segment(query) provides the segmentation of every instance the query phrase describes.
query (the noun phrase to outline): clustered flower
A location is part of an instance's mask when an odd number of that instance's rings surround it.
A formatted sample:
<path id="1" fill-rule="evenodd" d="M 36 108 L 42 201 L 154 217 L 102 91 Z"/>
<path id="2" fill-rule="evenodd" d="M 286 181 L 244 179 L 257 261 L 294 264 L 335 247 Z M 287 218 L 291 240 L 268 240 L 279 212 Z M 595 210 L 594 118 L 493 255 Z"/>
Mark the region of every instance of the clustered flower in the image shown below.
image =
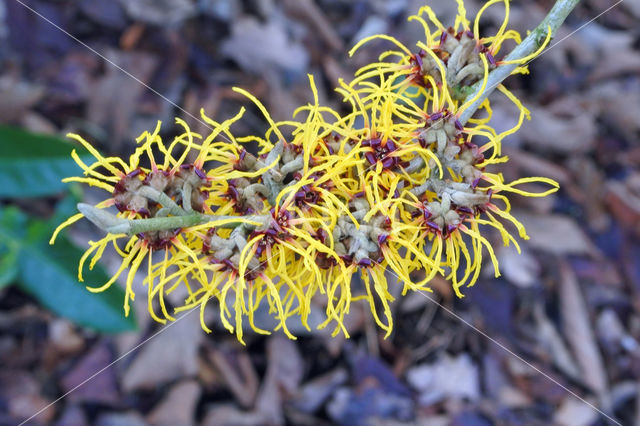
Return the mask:
<path id="1" fill-rule="evenodd" d="M 296 110 L 291 121 L 273 122 L 265 107 L 253 96 L 242 89 L 233 89 L 249 98 L 263 113 L 270 126 L 265 135 L 238 138 L 229 129 L 245 112 L 219 124 L 201 113 L 213 130 L 207 137 L 191 131 L 183 120 L 176 121 L 185 130 L 166 145 L 159 136 L 160 126 L 138 138 L 139 146 L 128 162 L 116 157 L 104 157 L 79 136 L 73 135 L 97 160 L 89 166 L 73 153 L 85 176 L 65 179 L 104 188 L 112 197 L 64 222 L 56 232 L 85 216 L 107 229 L 107 237 L 91 243 L 80 262 L 79 280 L 87 260 L 91 269 L 110 246 L 123 258 L 119 271 L 106 283 L 88 290 L 100 293 L 126 272 L 125 314 L 136 294 L 132 280 L 137 271 L 146 268 L 146 290 L 150 315 L 163 324 L 178 312 L 199 307 L 203 329 L 210 332 L 204 310 L 215 298 L 221 323 L 242 342 L 244 321 L 255 333 L 270 333 L 254 321 L 258 308 L 267 305 L 283 332 L 292 339 L 286 320 L 296 315 L 308 329 L 312 303 L 323 307 L 325 318 L 318 328 L 330 326 L 348 336 L 345 319 L 354 301 L 366 300 L 376 322 L 387 337 L 392 331 L 392 290 L 384 274 L 397 275 L 404 295 L 407 291 L 431 291 L 428 284 L 437 274 L 449 279 L 457 296 L 476 282 L 487 253 L 498 277 L 498 263 L 485 229 L 495 228 L 506 244 L 518 244 L 510 229 L 526 240 L 525 228 L 511 215 L 507 193 L 544 197 L 558 189 L 555 182 L 546 178 L 524 178 L 509 183 L 489 167 L 507 160 L 501 153 L 502 139 L 517 130 L 529 112 L 503 85 L 498 88 L 519 110 L 520 119 L 514 128 L 499 133 L 490 125 L 491 107 L 488 99 L 482 104 L 483 116 L 461 124 L 459 117 L 476 99 L 467 99 L 473 84 L 486 85 L 489 70 L 507 62 L 497 59 L 504 40 L 521 41 L 518 33 L 507 29 L 509 1 L 491 0 L 480 10 L 472 29 L 461 1 L 454 27 L 445 28 L 428 6 L 411 18 L 424 26 L 425 38 L 412 50 L 388 35 L 372 36 L 355 46 L 353 52 L 376 37 L 393 43 L 398 49 L 383 53 L 378 61 L 359 70 L 351 83 L 341 81 L 339 91 L 349 112 L 345 115 L 319 104 L 313 77 L 308 76 L 315 101 Z M 504 3 L 505 21 L 494 36 L 481 37 L 477 26 L 483 11 L 494 3 Z M 542 193 L 529 193 L 520 186 L 531 181 L 551 185 Z M 256 155 L 245 148 L 249 142 L 258 144 Z M 112 206 L 119 211 L 114 217 L 102 209 Z M 523 65 L 514 72 L 525 72 Z"/>

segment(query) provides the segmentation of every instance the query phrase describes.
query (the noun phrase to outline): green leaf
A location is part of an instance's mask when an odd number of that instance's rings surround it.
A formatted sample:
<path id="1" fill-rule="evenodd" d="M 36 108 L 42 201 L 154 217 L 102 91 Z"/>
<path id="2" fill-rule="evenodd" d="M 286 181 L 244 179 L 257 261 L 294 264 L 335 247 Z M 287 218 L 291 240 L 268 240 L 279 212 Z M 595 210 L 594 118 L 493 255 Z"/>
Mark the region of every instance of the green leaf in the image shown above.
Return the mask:
<path id="1" fill-rule="evenodd" d="M 104 292 L 96 294 L 91 293 L 85 288 L 85 284 L 97 286 L 106 282 L 109 278 L 102 268 L 98 266 L 84 274 L 85 283 L 80 283 L 77 278 L 77 266 L 83 251 L 73 245 L 62 235 L 58 237 L 54 246 L 50 246 L 47 242 L 51 234 L 50 226 L 41 221 L 30 220 L 16 208 L 0 209 L 0 241 L 5 241 L 18 248 L 16 267 L 17 271 L 16 277 L 18 286 L 38 300 L 41 304 L 57 314 L 71 320 L 80 325 L 103 332 L 119 332 L 134 329 L 136 322 L 134 316 L 124 317 L 123 306 L 125 295 L 122 289 L 114 285 Z"/>
<path id="2" fill-rule="evenodd" d="M 115 285 L 100 294 L 91 294 L 77 278 L 77 264 L 82 252 L 63 237 L 58 237 L 55 246 L 50 246 L 45 242 L 33 243 L 24 247 L 20 259 L 19 286 L 34 296 L 41 304 L 60 315 L 68 318 L 81 325 L 101 331 L 116 332 L 135 329 L 135 321 L 132 315 L 125 317 L 123 311 L 124 291 Z M 110 278 L 101 270 L 95 267 L 93 271 L 86 271 L 84 278 L 87 284 L 96 286 L 104 283 Z"/>
<path id="3" fill-rule="evenodd" d="M 80 175 L 81 171 L 70 155 L 71 151 L 76 148 L 81 158 L 85 161 L 90 161 L 91 157 L 85 150 L 55 136 L 29 133 L 19 129 L 0 125 L 0 180 L 0 198 L 15 198 L 45 196 L 61 192 L 67 185 L 60 181 L 67 176 Z"/>
<path id="4" fill-rule="evenodd" d="M 23 235 L 20 231 L 25 229 L 26 223 L 26 217 L 16 207 L 10 207 L 0 211 L 4 214 L 0 214 L 0 288 L 4 287 L 14 282 L 18 274 L 18 258 L 20 251 L 20 246 L 15 237 L 18 237 Z M 11 235 L 5 230 L 14 230 Z"/>
<path id="5" fill-rule="evenodd" d="M 22 239 L 26 234 L 26 228 L 28 224 L 28 217 L 16 207 L 10 206 L 4 208 L 0 208 L 0 238 L 4 238 L 5 243 L 13 242 L 14 239 Z M 18 241 L 13 243 L 18 244 Z"/>
<path id="6" fill-rule="evenodd" d="M 0 239 L 0 289 L 14 282 L 14 281 L 18 274 L 17 262 L 19 251 L 12 247 L 5 244 Z"/>
<path id="7" fill-rule="evenodd" d="M 82 201 L 82 190 L 79 183 L 71 183 L 68 187 L 68 191 L 61 200 L 57 202 L 54 213 L 47 221 L 47 225 L 50 231 L 50 234 L 63 222 L 73 215 L 78 213 L 77 204 Z"/>

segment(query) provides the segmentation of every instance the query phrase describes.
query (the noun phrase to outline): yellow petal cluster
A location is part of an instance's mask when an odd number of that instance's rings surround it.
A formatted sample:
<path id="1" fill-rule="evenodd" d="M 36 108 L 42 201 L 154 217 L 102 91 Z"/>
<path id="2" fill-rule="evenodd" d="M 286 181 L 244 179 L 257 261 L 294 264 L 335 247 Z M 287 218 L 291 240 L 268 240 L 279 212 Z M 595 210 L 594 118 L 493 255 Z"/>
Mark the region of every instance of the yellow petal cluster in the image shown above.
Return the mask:
<path id="1" fill-rule="evenodd" d="M 500 173 L 491 172 L 491 166 L 509 160 L 500 153 L 503 139 L 517 130 L 529 113 L 516 96 L 501 85 L 498 90 L 512 102 L 521 117 L 513 128 L 498 133 L 491 125 L 491 101 L 483 102 L 481 116 L 463 124 L 457 119 L 476 99 L 465 99 L 472 84 L 486 85 L 489 71 L 505 62 L 497 59 L 505 39 L 520 42 L 520 34 L 508 29 L 509 1 L 491 0 L 484 5 L 471 25 L 461 0 L 454 26 L 446 28 L 428 6 L 410 18 L 423 26 L 425 38 L 412 49 L 390 36 L 378 35 L 359 42 L 350 54 L 374 39 L 382 39 L 396 50 L 385 51 L 376 62 L 359 69 L 350 83 L 341 81 L 337 91 L 344 98 L 345 114 L 320 105 L 313 77 L 309 76 L 314 101 L 296 110 L 291 120 L 275 122 L 257 98 L 242 89 L 233 89 L 249 98 L 270 124 L 264 135 L 236 137 L 230 129 L 245 111 L 220 124 L 201 113 L 212 132 L 205 136 L 192 132 L 184 121 L 176 119 L 183 132 L 166 144 L 159 136 L 160 126 L 138 138 L 138 148 L 127 161 L 117 157 L 104 157 L 80 136 L 70 135 L 92 153 L 96 162 L 86 165 L 74 152 L 74 158 L 84 170 L 83 176 L 66 179 L 105 189 L 111 196 L 95 207 L 117 207 L 117 220 L 151 225 L 133 236 L 114 224 L 105 238 L 91 243 L 80 262 L 79 280 L 87 260 L 91 269 L 109 247 L 122 257 L 121 267 L 107 283 L 91 283 L 89 291 L 104 291 L 126 272 L 125 314 L 137 292 L 146 291 L 150 315 L 157 321 L 175 320 L 177 312 L 199 308 L 203 330 L 210 331 L 206 308 L 216 301 L 219 322 L 242 342 L 246 328 L 263 335 L 279 329 L 294 339 L 289 326 L 295 317 L 307 328 L 333 326 L 333 333 L 349 334 L 344 320 L 354 302 L 364 299 L 386 337 L 393 331 L 392 303 L 395 295 L 413 291 L 430 291 L 429 283 L 437 274 L 449 279 L 457 295 L 463 297 L 463 288 L 475 284 L 487 255 L 498 277 L 498 262 L 487 233 L 493 227 L 505 243 L 519 246 L 511 230 L 526 239 L 525 228 L 511 215 L 508 193 L 544 197 L 559 187 L 547 178 L 525 178 L 506 183 Z M 494 36 L 481 36 L 478 24 L 487 7 L 502 3 L 506 19 Z M 153 228 L 157 218 L 196 217 L 195 225 Z M 265 310 L 277 320 L 275 328 L 256 323 L 258 310 Z M 547 191 L 531 194 L 521 185 L 533 182 L 550 185 Z M 135 289 L 133 278 L 138 270 L 145 270 L 144 289 Z M 320 324 L 310 324 L 313 306 L 325 314 Z M 395 275 L 403 288 L 391 288 L 388 275 Z M 56 232 L 83 217 L 79 213 L 63 223 Z M 524 72 L 525 57 L 516 72 Z M 259 147 L 249 153 L 248 145 Z"/>

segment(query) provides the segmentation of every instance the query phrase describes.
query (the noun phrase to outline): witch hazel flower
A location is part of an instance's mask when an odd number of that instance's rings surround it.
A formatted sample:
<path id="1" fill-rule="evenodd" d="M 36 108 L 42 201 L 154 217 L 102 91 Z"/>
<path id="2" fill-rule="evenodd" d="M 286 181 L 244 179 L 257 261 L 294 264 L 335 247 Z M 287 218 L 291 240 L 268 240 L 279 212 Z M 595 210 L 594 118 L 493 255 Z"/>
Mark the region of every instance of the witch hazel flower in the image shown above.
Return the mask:
<path id="1" fill-rule="evenodd" d="M 144 219 L 177 217 L 206 211 L 207 188 L 212 180 L 198 167 L 185 161 L 190 151 L 202 148 L 194 140 L 198 135 L 193 134 L 183 120 L 176 120 L 183 127 L 184 133 L 176 137 L 168 147 L 164 145 L 159 135 L 160 122 L 153 133 L 144 132 L 138 139 L 139 146 L 127 162 L 117 157 L 104 157 L 79 135 L 72 134 L 68 135 L 83 145 L 95 157 L 95 163 L 87 165 L 73 151 L 72 156 L 84 172 L 84 176 L 67 178 L 64 182 L 80 182 L 106 190 L 111 196 L 96 206 L 79 205 L 80 212 L 67 220 L 56 229 L 50 242 L 54 242 L 58 232 L 85 216 L 109 232 L 107 236 L 96 242 L 90 242 L 90 248 L 85 252 L 80 261 L 78 275 L 79 281 L 83 281 L 83 270 L 85 262 L 91 257 L 89 267 L 93 268 L 109 245 L 123 258 L 121 266 L 110 280 L 97 287 L 87 287 L 92 292 L 105 291 L 127 268 L 126 289 L 127 296 L 124 303 L 125 315 L 130 311 L 129 303 L 135 296 L 132 285 L 134 275 L 146 258 L 151 264 L 153 251 L 163 250 L 192 253 L 186 241 L 190 239 L 187 235 L 188 229 L 181 226 L 168 226 L 161 229 L 145 229 Z M 141 226 L 132 228 L 129 224 L 132 219 L 142 219 Z M 116 216 L 102 210 L 114 205 L 118 211 Z M 156 151 L 162 153 L 162 162 L 157 162 Z M 180 154 L 176 154 L 176 147 L 182 147 Z M 200 151 L 197 162 L 206 151 Z"/>
<path id="2" fill-rule="evenodd" d="M 458 13 L 453 23 L 446 27 L 426 5 L 412 18 L 424 28 L 424 38 L 411 49 L 389 35 L 373 35 L 354 46 L 351 54 L 375 38 L 391 43 L 395 49 L 383 53 L 376 62 L 360 68 L 350 82 L 341 81 L 337 91 L 344 99 L 342 113 L 320 104 L 313 76 L 309 76 L 312 101 L 296 110 L 290 120 L 275 122 L 264 105 L 250 93 L 236 87 L 263 115 L 268 127 L 264 134 L 236 137 L 230 128 L 243 117 L 244 110 L 220 123 L 202 114 L 211 131 L 207 136 L 192 132 L 183 120 L 176 120 L 183 131 L 167 144 L 160 138 L 160 125 L 138 138 L 138 147 L 128 159 L 103 156 L 80 136 L 70 134 L 96 158 L 91 165 L 72 154 L 85 173 L 68 179 L 106 190 L 105 200 L 95 206 L 79 204 L 80 212 L 61 224 L 54 234 L 84 217 L 106 232 L 106 236 L 92 243 L 80 260 L 79 281 L 87 261 L 91 269 L 109 248 L 122 258 L 120 268 L 107 283 L 90 283 L 88 290 L 101 292 L 126 275 L 125 315 L 137 292 L 146 292 L 149 315 L 158 322 L 174 321 L 180 312 L 199 309 L 202 329 L 212 332 L 206 311 L 215 310 L 220 325 L 244 344 L 246 333 L 267 334 L 279 330 L 293 340 L 291 321 L 298 321 L 310 331 L 312 310 L 324 314 L 317 328 L 333 327 L 332 334 L 349 335 L 345 319 L 354 303 L 364 302 L 386 338 L 393 332 L 392 304 L 396 293 L 386 276 L 396 275 L 402 296 L 409 291 L 430 291 L 429 282 L 438 274 L 449 280 L 457 296 L 464 297 L 464 288 L 475 284 L 485 263 L 491 263 L 497 277 L 500 270 L 488 232 L 498 233 L 506 246 L 528 238 L 524 227 L 511 213 L 509 194 L 543 197 L 559 189 L 552 179 L 528 176 L 508 183 L 493 168 L 509 160 L 501 154 L 503 140 L 516 131 L 529 114 L 520 100 L 500 83 L 496 88 L 513 103 L 520 116 L 515 126 L 499 133 L 492 127 L 491 102 L 486 96 L 495 73 L 510 66 L 508 73 L 525 71 L 526 62 L 540 53 L 557 27 L 571 8 L 553 8 L 553 16 L 525 39 L 508 27 L 509 0 L 490 0 L 470 23 L 462 1 L 458 0 Z M 479 33 L 481 16 L 492 5 L 502 5 L 506 17 L 494 35 Z M 505 40 L 513 40 L 523 52 L 516 59 L 508 59 L 500 53 Z M 257 318 L 261 309 L 271 314 L 276 325 L 260 324 Z M 536 194 L 523 189 L 523 185 L 534 182 L 549 187 Z M 133 276 L 145 272 L 142 289 L 134 288 Z M 481 117 L 470 117 L 478 109 L 484 110 Z"/>

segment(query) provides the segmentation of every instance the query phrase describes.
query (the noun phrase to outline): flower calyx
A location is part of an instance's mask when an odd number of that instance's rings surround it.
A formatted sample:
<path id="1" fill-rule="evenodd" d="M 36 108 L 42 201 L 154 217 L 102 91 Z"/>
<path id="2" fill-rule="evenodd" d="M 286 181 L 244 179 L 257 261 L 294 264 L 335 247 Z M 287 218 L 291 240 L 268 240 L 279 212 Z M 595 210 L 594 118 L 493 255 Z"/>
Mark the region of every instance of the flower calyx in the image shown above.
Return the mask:
<path id="1" fill-rule="evenodd" d="M 444 155 L 446 149 L 449 144 L 458 145 L 458 141 L 462 138 L 463 128 L 462 124 L 458 121 L 455 115 L 446 110 L 436 112 L 426 117 L 424 127 L 418 131 L 417 138 L 421 146 L 425 148 L 430 145 L 436 143 L 436 153 L 440 156 Z"/>
<path id="2" fill-rule="evenodd" d="M 497 64 L 493 56 L 487 47 L 474 38 L 474 34 L 468 30 L 462 30 L 455 33 L 452 27 L 447 30 L 442 32 L 439 45 L 433 49 L 436 54 L 444 63 L 446 67 L 446 77 L 448 85 L 453 88 L 452 95 L 456 98 L 461 95 L 458 100 L 463 100 L 465 96 L 463 88 L 470 86 L 479 81 L 484 77 L 484 65 L 480 55 L 485 55 L 487 65 L 489 70 L 496 68 Z"/>
<path id="3" fill-rule="evenodd" d="M 213 264 L 218 264 L 222 265 L 222 270 L 227 270 L 238 275 L 238 272 L 242 251 L 247 244 L 246 231 L 243 226 L 239 226 L 230 233 L 229 237 L 225 238 L 219 236 L 215 229 L 211 228 L 208 232 L 203 243 L 203 252 L 209 255 L 209 262 Z M 245 275 L 245 279 L 250 281 L 256 278 L 259 274 L 263 272 L 265 265 L 255 257 L 250 259 Z"/>
<path id="4" fill-rule="evenodd" d="M 381 247 L 387 243 L 390 235 L 391 222 L 390 218 L 381 214 L 377 214 L 365 221 L 364 217 L 369 208 L 368 202 L 360 197 L 351 201 L 351 208 L 355 207 L 352 215 L 360 222 L 357 225 L 348 219 L 343 217 L 339 218 L 336 226 L 333 231 L 333 237 L 335 246 L 335 250 L 338 254 L 346 263 L 353 264 L 363 267 L 368 267 L 380 263 L 384 260 Z"/>

